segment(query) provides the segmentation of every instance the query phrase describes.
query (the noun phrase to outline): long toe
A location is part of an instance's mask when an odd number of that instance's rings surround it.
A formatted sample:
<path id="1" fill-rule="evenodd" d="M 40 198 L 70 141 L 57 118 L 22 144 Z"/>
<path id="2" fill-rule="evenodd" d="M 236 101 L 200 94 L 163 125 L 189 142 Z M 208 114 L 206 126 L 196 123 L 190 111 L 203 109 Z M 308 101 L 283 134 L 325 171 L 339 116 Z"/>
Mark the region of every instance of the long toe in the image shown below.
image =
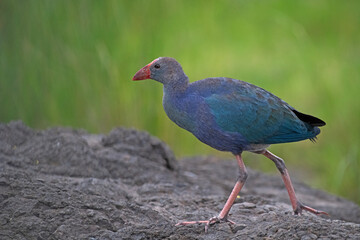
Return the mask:
<path id="1" fill-rule="evenodd" d="M 302 210 L 307 211 L 316 215 L 322 215 L 320 214 L 328 215 L 329 215 L 329 214 L 323 211 L 320 211 L 310 207 L 302 204 L 303 203 L 298 202 L 298 204 L 295 210 L 294 209 L 294 214 L 296 215 L 300 215 L 302 214 Z"/>
<path id="2" fill-rule="evenodd" d="M 329 214 L 323 211 L 320 211 L 310 207 L 304 205 L 303 204 L 301 208 L 304 210 L 312 213 L 318 215 L 324 214 L 325 215 L 329 215 Z"/>
<path id="3" fill-rule="evenodd" d="M 177 223 L 175 226 L 182 226 L 196 224 L 208 224 L 209 220 L 201 220 L 197 221 L 185 221 Z"/>
<path id="4" fill-rule="evenodd" d="M 228 218 L 220 219 L 220 218 L 216 216 L 217 217 L 213 217 L 208 220 L 190 221 L 185 221 L 177 223 L 175 226 L 182 226 L 196 224 L 205 224 L 205 232 L 207 232 L 210 226 L 214 225 L 215 224 L 220 223 L 227 222 L 231 224 L 235 224 L 236 223 L 232 221 L 227 219 Z"/>

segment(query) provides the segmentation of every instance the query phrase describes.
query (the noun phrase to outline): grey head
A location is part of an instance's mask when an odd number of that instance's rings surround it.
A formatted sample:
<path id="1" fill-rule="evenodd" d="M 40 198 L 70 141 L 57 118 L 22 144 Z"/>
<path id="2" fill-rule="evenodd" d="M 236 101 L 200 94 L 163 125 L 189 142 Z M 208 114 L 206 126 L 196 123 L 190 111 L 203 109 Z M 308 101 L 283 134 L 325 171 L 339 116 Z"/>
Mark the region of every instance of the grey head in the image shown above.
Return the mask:
<path id="1" fill-rule="evenodd" d="M 159 57 L 147 65 L 142 68 L 134 75 L 133 80 L 139 80 L 152 79 L 161 83 L 164 84 L 164 87 L 178 88 L 182 88 L 188 85 L 188 78 L 184 72 L 180 64 L 174 58 L 166 57 Z"/>

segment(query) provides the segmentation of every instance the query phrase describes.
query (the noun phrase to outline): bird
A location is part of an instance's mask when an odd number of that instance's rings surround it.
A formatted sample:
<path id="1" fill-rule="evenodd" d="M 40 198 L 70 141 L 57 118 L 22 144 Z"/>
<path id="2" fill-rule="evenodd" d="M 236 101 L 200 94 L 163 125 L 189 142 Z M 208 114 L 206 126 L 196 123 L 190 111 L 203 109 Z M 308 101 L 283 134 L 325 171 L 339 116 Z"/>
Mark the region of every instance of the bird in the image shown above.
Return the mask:
<path id="1" fill-rule="evenodd" d="M 301 215 L 305 211 L 318 215 L 329 215 L 325 212 L 317 210 L 306 205 L 299 201 L 296 195 L 287 169 L 284 160 L 266 149 L 272 144 L 295 142 L 309 139 L 314 142 L 320 131 L 319 127 L 324 126 L 325 122 L 319 118 L 300 112 L 278 97 L 262 88 L 247 82 L 231 78 L 221 77 L 207 78 L 190 83 L 188 78 L 179 62 L 170 57 L 159 57 L 140 69 L 133 77 L 132 81 L 151 79 L 163 84 L 163 107 L 168 117 L 180 127 L 192 133 L 197 139 L 215 149 L 232 153 L 236 158 L 239 170 L 236 182 L 223 208 L 218 215 L 207 220 L 189 221 L 183 221 L 176 224 L 178 226 L 196 224 L 205 224 L 205 233 L 213 224 L 226 222 L 236 224 L 228 218 L 231 207 L 245 183 L 248 175 L 242 156 L 243 151 L 261 154 L 274 162 L 281 175 L 289 196 L 294 215 Z"/>

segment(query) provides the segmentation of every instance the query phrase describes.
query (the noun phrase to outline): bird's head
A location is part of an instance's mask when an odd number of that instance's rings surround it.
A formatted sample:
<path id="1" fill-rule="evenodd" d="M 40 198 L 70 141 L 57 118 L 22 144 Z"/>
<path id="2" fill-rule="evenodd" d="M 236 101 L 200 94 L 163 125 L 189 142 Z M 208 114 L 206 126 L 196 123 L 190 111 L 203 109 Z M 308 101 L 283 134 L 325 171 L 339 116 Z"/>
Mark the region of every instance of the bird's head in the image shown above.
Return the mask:
<path id="1" fill-rule="evenodd" d="M 161 57 L 154 60 L 150 63 L 139 70 L 134 76 L 132 80 L 136 81 L 137 80 L 153 79 L 166 85 L 176 85 L 182 82 L 186 82 L 187 84 L 188 79 L 183 70 L 181 66 L 175 59 L 168 57 Z"/>

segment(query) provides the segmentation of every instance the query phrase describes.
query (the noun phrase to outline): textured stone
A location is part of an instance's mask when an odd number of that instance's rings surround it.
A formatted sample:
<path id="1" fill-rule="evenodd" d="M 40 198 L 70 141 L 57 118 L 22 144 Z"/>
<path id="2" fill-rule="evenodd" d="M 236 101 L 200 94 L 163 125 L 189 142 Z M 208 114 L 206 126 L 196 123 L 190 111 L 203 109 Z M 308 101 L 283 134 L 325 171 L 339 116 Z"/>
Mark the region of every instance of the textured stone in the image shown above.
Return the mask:
<path id="1" fill-rule="evenodd" d="M 181 239 L 314 239 L 318 237 L 322 239 L 360 239 L 360 210 L 357 205 L 341 198 L 311 188 L 295 181 L 294 186 L 300 199 L 311 206 L 328 212 L 332 217 L 319 217 L 306 213 L 301 216 L 294 216 L 280 176 L 269 176 L 249 169 L 249 178 L 241 194 L 241 198 L 237 199 L 230 213 L 229 219 L 238 223 L 232 226 L 225 223 L 215 225 L 205 234 L 203 225 L 185 226 L 175 227 L 177 221 L 207 219 L 219 213 L 236 180 L 236 162 L 223 160 L 212 157 L 201 157 L 189 158 L 176 161 L 169 147 L 158 139 L 145 132 L 122 128 L 115 129 L 107 135 L 93 135 L 81 130 L 65 128 L 53 128 L 41 131 L 33 130 L 18 121 L 0 125 L 0 239 Z"/>

